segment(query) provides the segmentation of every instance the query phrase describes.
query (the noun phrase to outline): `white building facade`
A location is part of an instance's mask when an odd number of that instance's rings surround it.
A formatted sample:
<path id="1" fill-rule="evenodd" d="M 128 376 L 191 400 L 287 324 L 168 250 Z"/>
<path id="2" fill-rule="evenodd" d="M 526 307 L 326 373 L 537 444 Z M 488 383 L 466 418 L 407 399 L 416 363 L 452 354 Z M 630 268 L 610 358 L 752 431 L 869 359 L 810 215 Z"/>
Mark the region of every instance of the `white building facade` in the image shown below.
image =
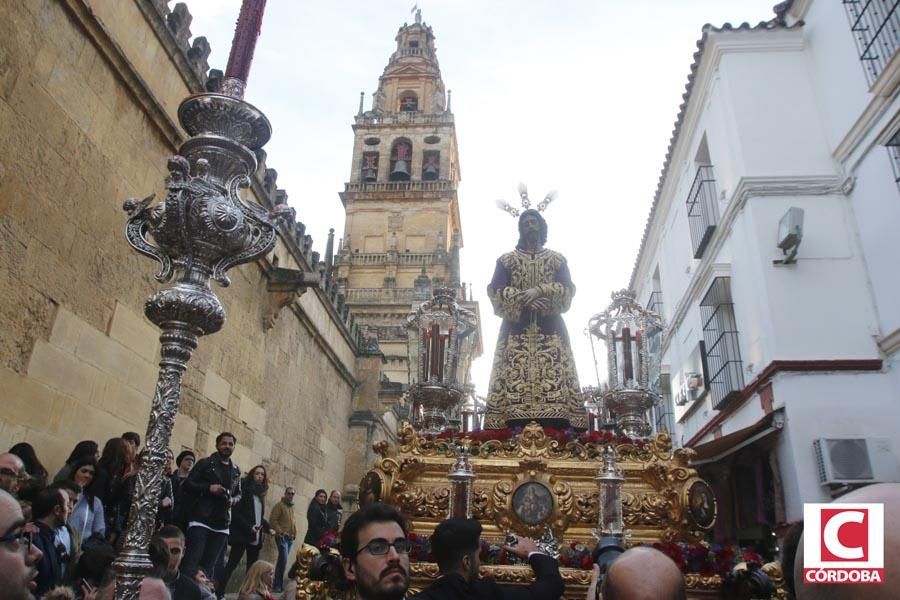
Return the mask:
<path id="1" fill-rule="evenodd" d="M 663 345 L 663 362 L 671 397 L 656 420 L 672 432 L 676 444 L 695 448 L 697 468 L 714 483 L 720 508 L 716 540 L 768 544 L 773 531 L 802 518 L 803 503 L 827 501 L 851 486 L 872 481 L 900 481 L 900 271 L 896 262 L 900 237 L 899 148 L 889 145 L 900 142 L 900 0 L 849 1 L 816 0 L 788 2 L 776 7 L 776 18 L 760 25 L 704 29 L 631 281 L 639 301 L 663 315 L 668 328 Z M 790 232 L 800 213 L 802 209 L 802 238 L 792 259 Z"/>

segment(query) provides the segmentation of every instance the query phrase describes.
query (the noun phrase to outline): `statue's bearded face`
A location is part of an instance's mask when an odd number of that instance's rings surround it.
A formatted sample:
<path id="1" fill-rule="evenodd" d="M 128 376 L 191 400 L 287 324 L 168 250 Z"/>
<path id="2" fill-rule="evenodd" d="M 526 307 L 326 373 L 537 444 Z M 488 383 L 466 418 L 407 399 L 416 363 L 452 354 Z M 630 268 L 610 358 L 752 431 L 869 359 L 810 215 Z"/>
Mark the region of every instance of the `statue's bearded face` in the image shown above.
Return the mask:
<path id="1" fill-rule="evenodd" d="M 522 232 L 529 241 L 538 241 L 540 234 L 540 223 L 537 217 L 532 215 L 526 215 L 522 220 L 521 227 L 522 225 Z"/>
<path id="2" fill-rule="evenodd" d="M 540 214 L 536 211 L 532 209 L 524 212 L 519 219 L 518 227 L 520 237 L 518 247 L 522 248 L 526 244 L 543 246 L 546 242 L 547 228 L 546 223 Z"/>

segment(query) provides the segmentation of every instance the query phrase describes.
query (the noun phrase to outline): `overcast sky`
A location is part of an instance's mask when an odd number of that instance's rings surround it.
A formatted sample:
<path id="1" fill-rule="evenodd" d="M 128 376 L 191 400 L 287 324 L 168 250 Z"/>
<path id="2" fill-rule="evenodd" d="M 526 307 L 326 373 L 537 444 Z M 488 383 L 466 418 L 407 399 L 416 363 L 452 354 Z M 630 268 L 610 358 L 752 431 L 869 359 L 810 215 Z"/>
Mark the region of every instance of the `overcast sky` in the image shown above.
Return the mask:
<path id="1" fill-rule="evenodd" d="M 773 0 L 418 0 L 424 22 L 433 28 L 443 79 L 451 93 L 458 138 L 462 180 L 459 191 L 463 231 L 462 280 L 472 283 L 481 307 L 484 353 L 472 370 L 478 392 L 485 395 L 499 322 L 493 315 L 485 290 L 497 257 L 514 246 L 517 237 L 514 219 L 494 207 L 499 197 L 517 206 L 516 184 L 524 180 L 534 201 L 553 188 L 560 194 L 545 213 L 549 226 L 548 246 L 566 255 L 578 291 L 566 318 L 582 385 L 596 384 L 591 348 L 584 331 L 589 317 L 607 307 L 610 292 L 627 286 L 703 23 L 756 22 L 772 18 Z M 368 111 L 378 79 L 396 47 L 395 36 L 403 22 L 413 22 L 413 0 L 327 1 L 269 0 L 245 98 L 266 113 L 275 131 L 267 147 L 267 165 L 279 171 L 278 183 L 314 238 L 314 248 L 323 254 L 329 227 L 341 237 L 345 218 L 338 195 L 351 173 L 353 134 L 351 126 L 363 90 Z M 186 0 L 193 16 L 192 34 L 207 37 L 212 47 L 210 66 L 224 70 L 241 0 Z"/>

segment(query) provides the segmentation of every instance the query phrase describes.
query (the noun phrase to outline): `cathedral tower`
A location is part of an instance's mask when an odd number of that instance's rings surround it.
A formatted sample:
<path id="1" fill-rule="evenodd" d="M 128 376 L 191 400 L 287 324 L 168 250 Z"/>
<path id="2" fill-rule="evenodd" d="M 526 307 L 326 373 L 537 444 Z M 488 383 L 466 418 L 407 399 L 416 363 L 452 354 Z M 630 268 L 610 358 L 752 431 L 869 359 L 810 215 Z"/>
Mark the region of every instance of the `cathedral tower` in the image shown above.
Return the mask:
<path id="1" fill-rule="evenodd" d="M 369 337 L 376 338 L 385 358 L 384 373 L 393 384 L 408 383 L 405 318 L 412 307 L 431 297 L 433 287 L 449 287 L 456 290 L 458 299 L 467 300 L 459 274 L 459 250 L 463 242 L 457 194 L 460 173 L 454 121 L 435 51 L 435 36 L 417 10 L 414 24 L 403 24 L 396 37 L 397 46 L 381 76 L 369 111 L 363 111 L 363 97 L 353 126 L 354 140 L 350 177 L 340 195 L 345 211 L 344 237 L 335 256 L 334 277 L 357 321 Z"/>

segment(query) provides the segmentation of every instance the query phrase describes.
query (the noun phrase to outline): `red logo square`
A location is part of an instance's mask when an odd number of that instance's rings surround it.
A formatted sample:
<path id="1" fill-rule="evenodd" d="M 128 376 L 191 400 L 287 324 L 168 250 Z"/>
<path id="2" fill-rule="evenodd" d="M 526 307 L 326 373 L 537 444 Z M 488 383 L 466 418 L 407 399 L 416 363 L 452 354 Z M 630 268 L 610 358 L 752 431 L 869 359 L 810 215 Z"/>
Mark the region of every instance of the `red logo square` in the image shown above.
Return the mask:
<path id="1" fill-rule="evenodd" d="M 838 508 L 822 508 L 821 513 L 821 560 L 832 562 L 851 562 L 868 561 L 869 543 L 869 511 L 865 508 L 842 509 Z"/>

